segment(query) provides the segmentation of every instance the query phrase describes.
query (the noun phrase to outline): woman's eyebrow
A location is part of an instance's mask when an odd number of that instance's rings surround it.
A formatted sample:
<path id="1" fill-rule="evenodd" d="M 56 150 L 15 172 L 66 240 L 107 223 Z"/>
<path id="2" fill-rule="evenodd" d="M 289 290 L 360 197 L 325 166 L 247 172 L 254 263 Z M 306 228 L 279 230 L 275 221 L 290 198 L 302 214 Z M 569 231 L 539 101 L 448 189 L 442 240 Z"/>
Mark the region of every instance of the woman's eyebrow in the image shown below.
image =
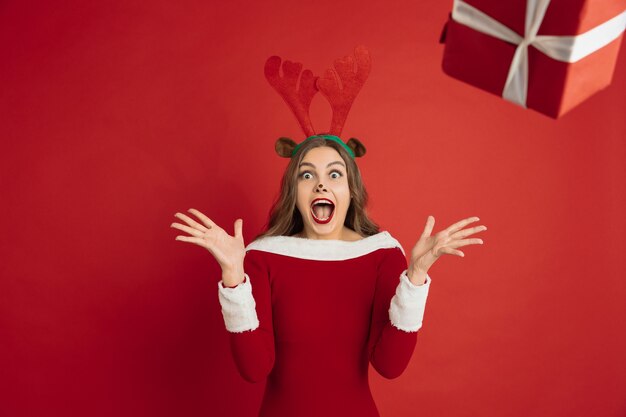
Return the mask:
<path id="1" fill-rule="evenodd" d="M 345 169 L 345 165 L 343 162 L 339 161 L 332 161 L 334 162 L 330 162 L 327 166 L 327 168 L 333 165 L 337 164 L 343 166 Z M 317 168 L 312 163 L 306 162 L 301 162 L 299 166 L 299 168 L 303 166 L 309 166 L 313 168 Z"/>

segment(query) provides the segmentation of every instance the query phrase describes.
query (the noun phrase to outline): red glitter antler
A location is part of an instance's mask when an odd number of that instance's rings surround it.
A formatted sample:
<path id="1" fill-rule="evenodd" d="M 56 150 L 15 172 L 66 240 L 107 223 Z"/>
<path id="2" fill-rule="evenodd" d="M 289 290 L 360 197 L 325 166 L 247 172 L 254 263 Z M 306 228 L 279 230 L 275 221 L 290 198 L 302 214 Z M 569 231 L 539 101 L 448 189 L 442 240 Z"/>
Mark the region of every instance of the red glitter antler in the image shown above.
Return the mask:
<path id="1" fill-rule="evenodd" d="M 360 46 L 355 49 L 354 57 L 348 56 L 335 60 L 334 64 L 335 70 L 331 69 L 327 69 L 324 75 L 317 80 L 317 87 L 329 102 L 333 111 L 333 115 L 330 130 L 330 134 L 340 136 L 350 109 L 358 93 L 369 75 L 371 68 L 371 59 L 368 51 L 364 46 Z M 338 81 L 342 81 L 340 86 Z"/>
<path id="2" fill-rule="evenodd" d="M 306 70 L 302 71 L 302 64 L 289 61 L 284 61 L 282 65 L 283 77 L 280 76 L 279 71 L 281 64 L 281 58 L 277 56 L 272 56 L 266 61 L 265 68 L 265 75 L 270 84 L 280 94 L 291 109 L 299 122 L 303 131 L 307 137 L 315 134 L 309 113 L 310 106 L 312 99 L 317 92 L 316 81 L 317 79 L 310 70 Z M 300 77 L 300 83 L 298 89 L 298 80 Z"/>

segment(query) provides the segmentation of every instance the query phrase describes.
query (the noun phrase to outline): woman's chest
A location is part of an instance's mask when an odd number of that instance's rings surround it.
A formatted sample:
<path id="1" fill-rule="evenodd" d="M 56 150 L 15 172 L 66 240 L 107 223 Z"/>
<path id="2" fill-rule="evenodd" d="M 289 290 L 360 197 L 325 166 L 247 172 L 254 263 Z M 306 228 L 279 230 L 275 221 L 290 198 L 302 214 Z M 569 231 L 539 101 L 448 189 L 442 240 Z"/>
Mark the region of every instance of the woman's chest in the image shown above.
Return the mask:
<path id="1" fill-rule="evenodd" d="M 320 338 L 353 337 L 358 340 L 365 338 L 369 330 L 373 302 L 375 294 L 377 271 L 376 264 L 370 260 L 364 259 L 334 262 L 309 261 L 298 259 L 278 265 L 274 265 L 270 273 L 271 296 L 275 336 L 277 340 L 292 341 L 303 341 L 312 338 Z"/>

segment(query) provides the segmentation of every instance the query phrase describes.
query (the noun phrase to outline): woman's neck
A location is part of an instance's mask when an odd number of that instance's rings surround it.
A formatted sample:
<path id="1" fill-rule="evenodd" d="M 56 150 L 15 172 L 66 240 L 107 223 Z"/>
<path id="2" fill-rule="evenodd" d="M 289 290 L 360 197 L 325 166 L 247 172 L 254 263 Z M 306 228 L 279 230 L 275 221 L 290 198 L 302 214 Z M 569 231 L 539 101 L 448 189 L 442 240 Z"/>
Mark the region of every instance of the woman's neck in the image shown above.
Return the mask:
<path id="1" fill-rule="evenodd" d="M 304 230 L 292 236 L 296 237 L 317 240 L 332 240 L 351 241 L 355 241 L 363 239 L 364 237 L 355 231 L 348 228 L 349 227 L 344 226 L 340 232 L 336 234 L 330 235 L 318 235 Z"/>

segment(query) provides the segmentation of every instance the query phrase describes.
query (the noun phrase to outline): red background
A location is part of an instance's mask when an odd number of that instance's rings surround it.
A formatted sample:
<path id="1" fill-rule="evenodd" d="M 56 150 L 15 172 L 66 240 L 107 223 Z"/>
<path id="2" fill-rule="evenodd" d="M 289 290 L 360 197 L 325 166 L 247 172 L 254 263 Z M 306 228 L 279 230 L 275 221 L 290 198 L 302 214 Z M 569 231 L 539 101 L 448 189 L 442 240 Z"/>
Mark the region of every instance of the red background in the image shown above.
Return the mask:
<path id="1" fill-rule="evenodd" d="M 0 124 L 1 152 L 0 409 L 1 416 L 255 416 L 264 386 L 245 383 L 234 370 L 217 299 L 218 265 L 204 249 L 174 240 L 177 232 L 169 227 L 175 212 L 197 207 L 231 232 L 234 219 L 243 217 L 246 244 L 262 229 L 286 163 L 272 151 L 277 136 L 302 137 L 292 114 L 262 76 L 265 59 L 274 54 L 304 63 L 317 74 L 361 43 L 370 48 L 374 68 L 349 117 L 343 134 L 361 138 L 369 153 L 358 161 L 371 196 L 370 215 L 410 250 L 422 230 L 428 214 L 436 216 L 435 232 L 462 218 L 478 214 L 489 229 L 481 235 L 486 244 L 466 248 L 466 258 L 444 257 L 430 270 L 433 281 L 424 323 L 412 362 L 402 377 L 388 382 L 371 371 L 373 393 L 383 416 L 626 416 L 626 269 L 624 260 L 626 223 L 626 52 L 621 49 L 612 87 L 598 93 L 558 121 L 521 108 L 443 75 L 440 67 L 443 48 L 437 41 L 452 4 L 439 1 L 364 2 L 360 1 L 146 2 L 116 1 L 0 2 Z M 330 106 L 318 94 L 313 103 L 313 120 L 319 131 L 329 128 Z"/>

